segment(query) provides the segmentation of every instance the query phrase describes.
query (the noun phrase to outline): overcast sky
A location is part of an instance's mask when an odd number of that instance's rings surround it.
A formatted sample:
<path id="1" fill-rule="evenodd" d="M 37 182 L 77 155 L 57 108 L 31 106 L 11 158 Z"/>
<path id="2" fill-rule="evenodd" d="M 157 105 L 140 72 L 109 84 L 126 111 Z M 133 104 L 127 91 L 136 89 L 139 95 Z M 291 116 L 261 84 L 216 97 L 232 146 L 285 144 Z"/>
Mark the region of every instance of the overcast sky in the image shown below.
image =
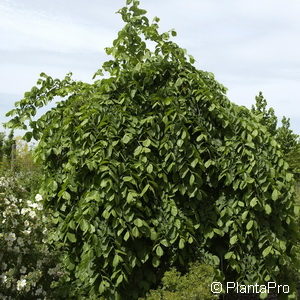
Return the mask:
<path id="1" fill-rule="evenodd" d="M 299 91 L 300 77 L 300 0 L 254 0 L 250 1 L 232 0 L 141 0 L 141 7 L 146 9 L 151 20 L 155 15 L 161 19 L 160 25 L 162 32 L 174 28 L 179 35 L 174 39 L 180 46 L 187 49 L 189 54 L 194 56 L 198 68 L 214 73 L 217 80 L 228 88 L 228 96 L 231 101 L 249 107 L 255 102 L 255 95 L 262 91 L 270 106 L 274 108 L 276 115 L 280 118 L 284 115 L 291 118 L 291 128 L 300 135 L 300 95 Z M 22 98 L 23 93 L 31 88 L 36 82 L 40 73 L 44 72 L 54 77 L 62 77 L 68 72 L 72 71 L 75 79 L 91 82 L 92 76 L 107 58 L 103 49 L 109 46 L 123 25 L 121 18 L 115 12 L 124 5 L 125 0 L 50 0 L 0 0 L 0 122 L 5 121 L 4 114 L 13 107 L 14 102 Z"/>

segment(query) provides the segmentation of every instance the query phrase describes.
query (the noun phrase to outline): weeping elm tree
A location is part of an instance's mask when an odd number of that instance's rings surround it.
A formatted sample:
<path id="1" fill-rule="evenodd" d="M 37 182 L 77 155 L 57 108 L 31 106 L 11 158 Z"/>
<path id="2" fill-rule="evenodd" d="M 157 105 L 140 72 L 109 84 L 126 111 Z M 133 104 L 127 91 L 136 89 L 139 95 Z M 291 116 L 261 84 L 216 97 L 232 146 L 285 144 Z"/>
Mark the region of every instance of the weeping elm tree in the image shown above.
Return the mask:
<path id="1" fill-rule="evenodd" d="M 246 108 L 230 102 L 226 95 L 226 89 L 214 79 L 213 74 L 199 70 L 194 66 L 194 59 L 169 38 L 177 34 L 174 30 L 159 34 L 157 17 L 150 23 L 136 0 L 128 0 L 126 6 L 119 11 L 125 25 L 106 52 L 112 59 L 105 62 L 101 69 L 97 71 L 91 84 L 73 80 L 70 73 L 63 80 L 55 79 L 43 73 L 37 83 L 8 115 L 12 117 L 8 127 L 26 129 L 25 139 L 37 139 L 36 157 L 43 164 L 44 176 L 41 191 L 45 199 L 45 205 L 55 211 L 53 219 L 57 229 L 52 241 L 66 253 L 64 261 L 76 295 L 90 299 L 102 296 L 135 299 L 157 285 L 163 273 L 172 266 L 183 268 L 190 262 L 202 259 L 202 253 L 210 253 L 218 265 L 221 261 L 225 280 L 233 279 L 242 283 L 262 283 L 271 280 L 285 283 L 294 276 L 295 246 L 297 241 L 294 208 L 293 176 L 287 172 L 288 166 L 277 143 L 257 116 Z M 32 119 L 37 110 L 58 96 L 63 99 L 37 120 Z M 154 51 L 147 49 L 147 40 L 156 43 Z"/>

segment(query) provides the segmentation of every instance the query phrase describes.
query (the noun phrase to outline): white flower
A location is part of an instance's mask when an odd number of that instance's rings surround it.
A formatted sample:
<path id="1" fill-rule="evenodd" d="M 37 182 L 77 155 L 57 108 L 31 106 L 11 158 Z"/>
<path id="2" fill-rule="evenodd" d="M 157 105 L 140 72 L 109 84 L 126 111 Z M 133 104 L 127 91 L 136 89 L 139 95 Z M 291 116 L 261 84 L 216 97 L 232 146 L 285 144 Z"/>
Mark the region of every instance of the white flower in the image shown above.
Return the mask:
<path id="1" fill-rule="evenodd" d="M 6 238 L 5 236 L 5 240 L 10 241 L 8 242 L 12 242 L 16 240 L 16 236 L 15 233 L 11 233 L 11 231 Z"/>
<path id="2" fill-rule="evenodd" d="M 20 273 L 24 274 L 25 272 L 26 274 L 27 268 L 24 266 L 22 266 L 21 270 L 20 268 Z"/>
<path id="3" fill-rule="evenodd" d="M 56 273 L 56 269 L 54 268 L 50 268 L 47 273 L 51 276 L 55 274 Z"/>
<path id="4" fill-rule="evenodd" d="M 19 246 L 22 246 L 20 247 L 24 246 L 24 242 L 22 238 L 20 237 L 17 238 L 17 244 L 18 242 Z"/>
<path id="5" fill-rule="evenodd" d="M 41 287 L 40 288 L 36 290 L 35 295 L 39 295 L 42 294 L 43 290 Z"/>
<path id="6" fill-rule="evenodd" d="M 22 208 L 21 211 L 22 216 L 23 215 L 27 213 L 29 210 L 28 208 Z"/>
<path id="7" fill-rule="evenodd" d="M 38 260 L 37 263 L 37 268 L 40 268 L 42 265 L 42 260 Z"/>
<path id="8" fill-rule="evenodd" d="M 39 207 L 39 204 L 35 203 L 32 203 L 28 205 L 31 206 L 29 207 L 35 208 Z"/>
<path id="9" fill-rule="evenodd" d="M 35 218 L 36 216 L 36 212 L 34 211 L 30 211 L 29 215 L 31 218 Z"/>
<path id="10" fill-rule="evenodd" d="M 17 198 L 13 195 L 10 195 L 9 197 L 12 203 L 13 202 L 17 202 Z"/>
<path id="11" fill-rule="evenodd" d="M 1 280 L 4 284 L 7 280 L 7 276 L 3 274 L 1 274 L 0 277 Z"/>
<path id="12" fill-rule="evenodd" d="M 35 197 L 35 200 L 38 202 L 42 200 L 43 199 L 41 195 L 39 194 L 38 193 Z"/>
<path id="13" fill-rule="evenodd" d="M 30 234 L 31 232 L 31 228 L 29 227 L 28 229 L 23 231 L 25 234 Z"/>
<path id="14" fill-rule="evenodd" d="M 19 291 L 26 286 L 26 279 L 20 279 L 22 280 L 18 280 L 17 283 L 17 290 Z"/>
<path id="15" fill-rule="evenodd" d="M 27 227 L 29 226 L 29 221 L 27 220 L 24 221 L 24 226 Z"/>

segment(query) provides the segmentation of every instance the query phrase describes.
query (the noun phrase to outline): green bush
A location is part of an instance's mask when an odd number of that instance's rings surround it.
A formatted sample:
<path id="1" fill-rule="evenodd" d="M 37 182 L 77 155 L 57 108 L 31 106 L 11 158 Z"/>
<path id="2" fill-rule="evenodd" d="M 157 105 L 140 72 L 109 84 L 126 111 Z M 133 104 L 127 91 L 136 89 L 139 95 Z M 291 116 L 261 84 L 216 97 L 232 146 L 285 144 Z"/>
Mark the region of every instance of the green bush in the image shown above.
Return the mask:
<path id="1" fill-rule="evenodd" d="M 209 265 L 203 264 L 197 262 L 191 264 L 189 270 L 187 274 L 183 275 L 174 268 L 173 268 L 165 273 L 162 279 L 162 287 L 156 290 L 151 290 L 149 294 L 145 299 L 148 300 L 204 300 L 219 299 L 219 296 L 211 293 L 211 284 L 216 281 L 220 282 L 220 278 L 217 271 L 213 267 Z"/>
<path id="2" fill-rule="evenodd" d="M 106 62 L 96 75 L 107 74 L 91 84 L 73 81 L 70 74 L 61 80 L 42 74 L 36 86 L 32 88 L 8 115 L 15 116 L 7 125 L 11 127 L 31 128 L 24 137 L 29 140 L 33 137 L 39 141 L 36 152 L 37 158 L 43 167 L 44 177 L 41 190 L 47 207 L 54 211 L 55 233 L 52 241 L 66 252 L 65 265 L 69 272 L 67 280 L 73 284 L 71 297 L 83 299 L 111 298 L 136 299 L 158 284 L 164 273 L 172 267 L 185 268 L 189 262 L 201 260 L 203 251 L 209 252 L 218 264 L 221 259 L 225 279 L 248 283 L 262 283 L 295 275 L 295 246 L 298 240 L 298 231 L 294 209 L 294 181 L 279 145 L 261 122 L 261 118 L 245 108 L 231 103 L 226 96 L 226 89 L 214 79 L 213 74 L 195 69 L 193 58 L 187 55 L 184 50 L 170 40 L 170 35 L 176 35 L 176 31 L 158 34 L 158 17 L 151 24 L 136 1 L 128 0 L 128 6 L 121 9 L 120 13 L 126 24 L 111 47 L 105 50 L 115 58 Z M 57 96 L 65 98 L 35 122 L 32 118 L 37 110 Z M 154 52 L 147 49 L 147 40 L 157 43 Z"/>

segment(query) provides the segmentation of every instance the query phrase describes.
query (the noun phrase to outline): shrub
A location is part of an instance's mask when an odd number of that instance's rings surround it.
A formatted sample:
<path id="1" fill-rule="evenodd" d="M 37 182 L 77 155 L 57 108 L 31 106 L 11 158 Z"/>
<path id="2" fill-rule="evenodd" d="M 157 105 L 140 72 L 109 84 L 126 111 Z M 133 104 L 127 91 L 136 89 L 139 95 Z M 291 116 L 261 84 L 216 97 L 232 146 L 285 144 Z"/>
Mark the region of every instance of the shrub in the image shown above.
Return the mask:
<path id="1" fill-rule="evenodd" d="M 219 299 L 219 295 L 215 295 L 211 293 L 211 286 L 212 282 L 219 281 L 218 273 L 212 266 L 203 264 L 197 262 L 190 265 L 189 271 L 187 274 L 183 275 L 174 268 L 173 268 L 165 273 L 162 279 L 162 287 L 156 290 L 151 290 L 149 294 L 145 299 L 148 300 L 158 300 L 162 299 L 167 300 L 204 300 Z"/>
<path id="2" fill-rule="evenodd" d="M 50 227 L 46 217 L 43 211 L 42 198 L 38 193 L 35 197 L 30 196 L 34 191 L 33 189 L 29 190 L 24 188 L 22 184 L 25 179 L 28 180 L 29 173 L 11 173 L 6 170 L 6 176 L 0 178 L 0 259 L 0 298 L 16 300 L 21 299 L 57 299 L 55 292 L 51 287 L 52 282 L 57 281 L 63 274 L 58 264 L 57 253 L 52 251 L 46 240 L 47 231 Z"/>
<path id="3" fill-rule="evenodd" d="M 231 103 L 226 96 L 226 89 L 214 79 L 213 74 L 195 69 L 193 58 L 186 55 L 185 51 L 170 40 L 170 35 L 176 35 L 175 31 L 159 34 L 157 17 L 151 25 L 137 2 L 129 0 L 128 5 L 119 11 L 126 25 L 119 33 L 111 48 L 105 50 L 115 58 L 106 62 L 96 75 L 107 72 L 106 78 L 102 77 L 91 84 L 72 81 L 70 73 L 61 81 L 42 73 L 36 87 L 32 88 L 8 115 L 15 116 L 7 125 L 27 129 L 27 118 L 31 130 L 24 136 L 29 140 L 33 137 L 39 141 L 36 154 L 43 167 L 44 177 L 41 192 L 45 198 L 45 205 L 55 211 L 54 220 L 57 228 L 53 240 L 68 253 L 64 262 L 70 273 L 68 280 L 74 284 L 72 297 L 95 298 L 102 296 L 109 298 L 135 299 L 157 285 L 164 273 L 172 267 L 185 267 L 190 262 L 201 259 L 203 250 L 211 253 L 217 263 L 222 260 L 225 279 L 242 282 L 257 283 L 284 278 L 285 274 L 291 274 L 295 258 L 294 247 L 298 239 L 294 208 L 293 175 L 287 171 L 288 167 L 278 144 L 257 116 L 245 108 Z M 52 100 L 56 95 L 65 98 L 35 122 L 32 118 L 38 109 Z M 147 39 L 156 42 L 156 47 L 152 53 L 146 46 Z"/>

